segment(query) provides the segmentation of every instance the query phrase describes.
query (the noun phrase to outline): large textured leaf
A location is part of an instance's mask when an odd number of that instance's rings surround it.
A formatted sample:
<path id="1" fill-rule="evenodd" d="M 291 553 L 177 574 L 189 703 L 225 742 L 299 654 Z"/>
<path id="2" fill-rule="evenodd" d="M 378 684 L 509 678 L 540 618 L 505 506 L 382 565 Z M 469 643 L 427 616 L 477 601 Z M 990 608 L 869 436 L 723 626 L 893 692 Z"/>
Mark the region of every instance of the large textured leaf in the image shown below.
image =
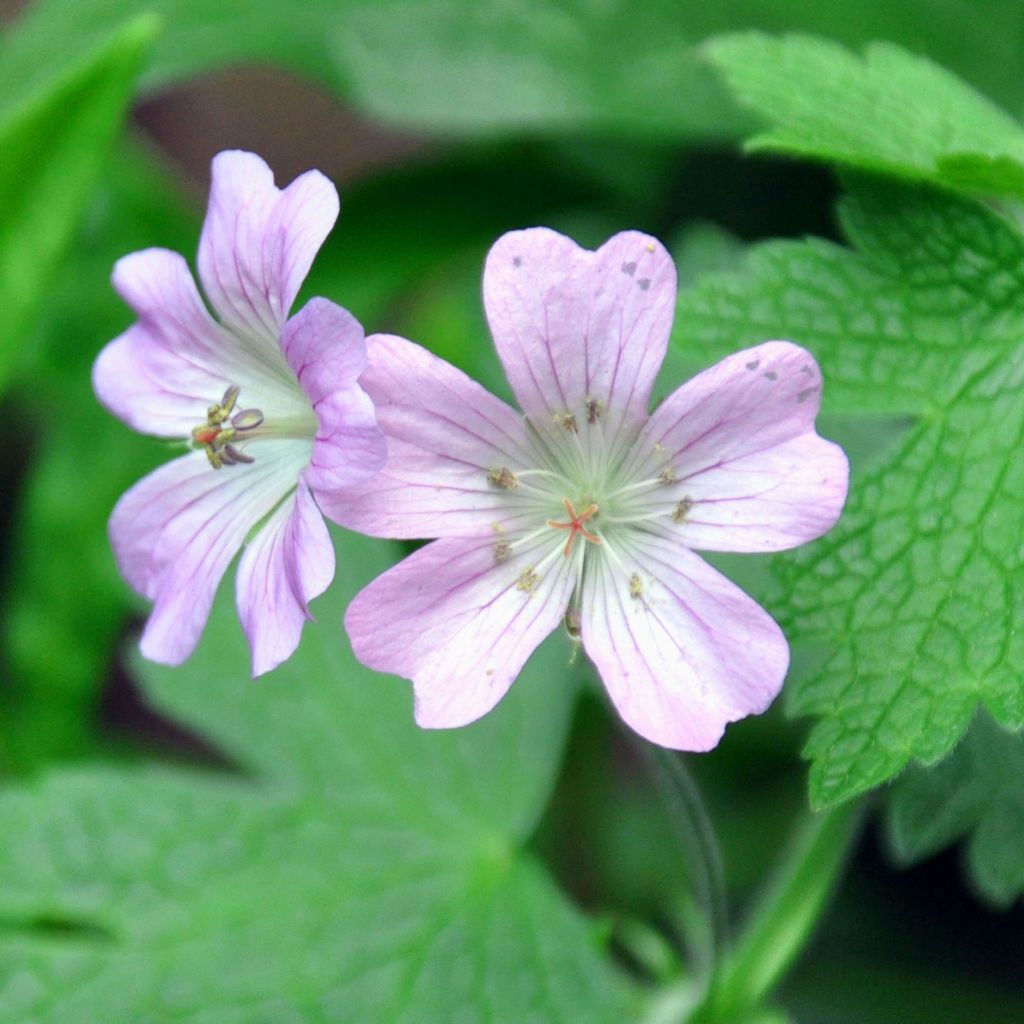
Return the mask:
<path id="1" fill-rule="evenodd" d="M 978 203 L 919 187 L 864 182 L 843 205 L 842 219 L 852 250 L 816 240 L 757 246 L 743 271 L 703 279 L 681 298 L 677 340 L 707 357 L 767 338 L 789 337 L 809 347 L 822 361 L 826 410 L 905 417 L 905 432 L 870 464 L 855 468 L 847 511 L 833 533 L 795 557 L 774 560 L 780 586 L 771 603 L 805 645 L 804 668 L 787 687 L 791 711 L 819 718 L 809 741 L 812 798 L 820 806 L 840 801 L 889 779 L 914 759 L 932 763 L 946 754 L 963 734 L 980 701 L 1007 728 L 1024 726 L 1024 636 L 1018 628 L 1024 609 L 1024 566 L 1021 559 L 1020 512 L 1024 498 L 1024 401 L 1024 239 L 1017 229 Z"/>
<path id="2" fill-rule="evenodd" d="M 51 58 L 42 62 L 49 74 L 41 74 L 37 68 L 19 78 L 8 73 L 10 69 L 38 59 L 39 53 L 30 33 L 14 32 L 4 38 L 0 50 L 0 271 L 0 388 L 15 359 L 22 356 L 29 317 L 42 301 L 60 257 L 72 237 L 101 170 L 107 150 L 122 121 L 144 54 L 155 36 L 156 22 L 145 16 L 119 26 L 90 48 L 62 54 L 59 64 Z"/>
<path id="3" fill-rule="evenodd" d="M 768 124 L 768 129 L 748 140 L 747 148 L 837 162 L 866 170 L 888 173 L 978 191 L 1024 196 L 1024 131 L 1016 121 L 942 67 L 888 43 L 871 44 L 862 58 L 831 41 L 801 36 L 775 38 L 755 32 L 713 39 L 706 48 L 741 103 L 757 112 Z"/>
<path id="4" fill-rule="evenodd" d="M 949 758 L 930 770 L 914 766 L 896 784 L 887 800 L 887 822 L 891 848 L 899 861 L 910 865 L 962 839 L 967 841 L 967 868 L 977 889 L 986 899 L 998 906 L 1008 906 L 1024 892 L 1024 735 L 1005 732 L 984 716 L 977 718 L 964 741 Z"/>
<path id="5" fill-rule="evenodd" d="M 88 769 L 56 773 L 31 788 L 10 790 L 0 802 L 0 1021 L 95 1024 L 302 1022 L 617 1021 L 623 1019 L 622 993 L 586 924 L 522 847 L 542 809 L 560 756 L 572 695 L 564 648 L 556 644 L 540 654 L 500 708 L 482 723 L 456 732 L 424 732 L 412 725 L 409 686 L 361 669 L 348 651 L 339 620 L 347 597 L 395 555 L 389 546 L 348 537 L 337 544 L 344 583 L 316 604 L 318 617 L 293 660 L 255 684 L 248 678 L 246 650 L 228 592 L 222 594 L 200 650 L 183 670 L 143 669 L 146 692 L 155 703 L 208 738 L 245 771 L 242 776 L 170 768 Z"/>

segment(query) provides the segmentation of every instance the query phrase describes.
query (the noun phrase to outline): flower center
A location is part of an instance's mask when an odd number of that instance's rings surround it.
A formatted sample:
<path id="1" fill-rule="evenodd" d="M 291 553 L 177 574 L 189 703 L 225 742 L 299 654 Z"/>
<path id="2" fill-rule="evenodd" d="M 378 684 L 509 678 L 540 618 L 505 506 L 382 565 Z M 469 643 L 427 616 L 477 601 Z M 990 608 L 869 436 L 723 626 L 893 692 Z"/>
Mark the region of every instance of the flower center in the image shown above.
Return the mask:
<path id="1" fill-rule="evenodd" d="M 230 385 L 219 402 L 209 406 L 205 423 L 193 428 L 191 432 L 193 444 L 205 452 L 212 468 L 219 469 L 226 465 L 255 462 L 253 458 L 236 448 L 234 442 L 248 439 L 264 422 L 264 416 L 261 410 L 252 408 L 234 412 L 240 390 L 238 386 Z"/>
<path id="2" fill-rule="evenodd" d="M 600 544 L 602 540 L 599 536 L 587 530 L 584 524 L 598 513 L 598 505 L 592 502 L 581 512 L 577 514 L 571 501 L 566 497 L 562 501 L 570 521 L 565 522 L 547 519 L 547 527 L 569 531 L 563 553 L 565 557 L 569 557 L 577 534 L 581 535 L 585 540 L 595 544 Z"/>

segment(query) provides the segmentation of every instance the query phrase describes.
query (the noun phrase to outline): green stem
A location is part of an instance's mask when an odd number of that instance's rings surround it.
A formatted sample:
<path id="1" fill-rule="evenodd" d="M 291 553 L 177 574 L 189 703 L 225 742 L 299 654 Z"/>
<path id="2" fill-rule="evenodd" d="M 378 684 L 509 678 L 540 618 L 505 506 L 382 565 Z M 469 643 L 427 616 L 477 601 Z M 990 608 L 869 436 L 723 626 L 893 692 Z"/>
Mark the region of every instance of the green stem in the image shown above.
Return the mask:
<path id="1" fill-rule="evenodd" d="M 694 927 L 687 928 L 693 956 L 701 959 L 709 989 L 713 986 L 724 948 L 727 923 L 727 915 L 722 858 L 714 830 L 698 789 L 681 755 L 660 747 L 644 744 L 644 750 L 651 763 L 664 800 L 670 811 L 670 820 L 683 849 L 696 903 L 703 919 L 703 935 L 696 936 Z"/>
<path id="2" fill-rule="evenodd" d="M 692 1017 L 692 1021 L 724 1022 L 740 1019 L 760 1006 L 801 951 L 810 937 L 844 866 L 863 817 L 862 808 L 854 803 L 808 817 L 759 904 L 746 924 L 734 948 L 722 965 L 716 986 L 710 991 L 703 1007 Z"/>

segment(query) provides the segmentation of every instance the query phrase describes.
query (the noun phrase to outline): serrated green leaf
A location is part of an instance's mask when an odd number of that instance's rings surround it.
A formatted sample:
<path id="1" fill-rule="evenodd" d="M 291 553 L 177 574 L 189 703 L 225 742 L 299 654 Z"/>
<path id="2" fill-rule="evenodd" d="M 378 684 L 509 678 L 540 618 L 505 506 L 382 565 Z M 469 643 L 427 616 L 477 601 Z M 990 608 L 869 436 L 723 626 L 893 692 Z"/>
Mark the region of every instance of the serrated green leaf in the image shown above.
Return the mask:
<path id="1" fill-rule="evenodd" d="M 976 192 L 1024 196 L 1024 132 L 1016 121 L 940 65 L 888 43 L 872 43 L 861 58 L 835 42 L 806 36 L 773 37 L 755 32 L 714 38 L 705 46 L 711 60 L 721 71 L 740 103 L 758 113 L 770 127 L 748 140 L 747 148 L 840 163 L 851 167 L 933 182 Z"/>
<path id="2" fill-rule="evenodd" d="M 930 769 L 914 765 L 896 784 L 888 797 L 886 814 L 890 847 L 899 862 L 911 865 L 962 839 L 967 842 L 967 868 L 979 893 L 988 901 L 1004 908 L 1024 894 L 1024 736 L 1002 730 L 985 715 L 978 716 L 963 742 L 948 759 Z"/>
<path id="3" fill-rule="evenodd" d="M 0 306 L 5 311 L 0 326 L 0 388 L 17 358 L 23 357 L 24 335 L 33 310 L 40 304 L 60 258 L 72 238 L 91 191 L 100 174 L 107 151 L 123 119 L 143 57 L 156 34 L 157 22 L 151 17 L 141 17 L 121 26 L 92 50 L 62 66 L 33 89 L 15 86 L 0 93 L 0 234 Z M 0 62 L 14 60 L 32 50 L 24 34 L 16 31 L 4 39 Z"/>
<path id="4" fill-rule="evenodd" d="M 394 547 L 346 536 L 338 541 L 341 582 L 313 607 L 318 616 L 291 662 L 255 683 L 248 678 L 246 648 L 226 586 L 197 655 L 180 671 L 140 665 L 148 699 L 198 731 L 243 768 L 244 776 L 155 767 L 69 770 L 0 797 L 0 1021 L 105 1024 L 280 1022 L 578 1021 L 621 1021 L 623 992 L 598 952 L 592 932 L 523 847 L 547 798 L 559 760 L 573 694 L 564 647 L 555 644 L 539 654 L 499 709 L 482 722 L 455 732 L 420 731 L 412 724 L 409 686 L 359 667 L 345 643 L 340 619 L 347 599 L 395 555 Z"/>
<path id="5" fill-rule="evenodd" d="M 931 763 L 946 754 L 964 733 L 980 700 L 1008 728 L 1024 726 L 1024 692 L 1020 678 L 1024 639 L 1017 626 L 1024 611 L 1020 510 L 1024 501 L 1024 402 L 1024 239 L 1016 228 L 979 204 L 921 187 L 862 182 L 843 206 L 842 219 L 854 250 L 819 241 L 771 243 L 754 248 L 743 272 L 703 279 L 680 299 L 676 340 L 709 358 L 767 338 L 790 338 L 814 351 L 824 369 L 826 410 L 906 416 L 907 430 L 868 465 L 854 467 L 848 504 L 840 524 L 825 538 L 796 555 L 772 561 L 779 587 L 769 603 L 785 621 L 790 635 L 804 642 L 806 671 L 786 687 L 792 713 L 819 717 L 809 741 L 812 800 L 819 806 L 831 805 L 886 781 L 914 759 Z"/>

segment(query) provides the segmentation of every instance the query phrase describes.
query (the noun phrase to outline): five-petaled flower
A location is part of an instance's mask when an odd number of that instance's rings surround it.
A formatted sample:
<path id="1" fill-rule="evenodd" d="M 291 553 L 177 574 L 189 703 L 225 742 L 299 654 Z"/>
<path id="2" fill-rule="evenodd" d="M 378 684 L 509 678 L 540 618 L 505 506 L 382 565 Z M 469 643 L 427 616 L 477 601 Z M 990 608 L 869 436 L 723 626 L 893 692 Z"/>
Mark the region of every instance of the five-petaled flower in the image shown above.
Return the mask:
<path id="1" fill-rule="evenodd" d="M 350 605 L 345 622 L 356 653 L 369 666 L 414 680 L 416 720 L 425 727 L 461 726 L 488 712 L 504 695 L 534 648 L 563 621 L 593 660 L 621 716 L 635 731 L 664 746 L 701 751 L 715 746 L 728 722 L 765 709 L 781 688 L 789 657 L 785 637 L 770 615 L 692 551 L 778 551 L 812 540 L 834 525 L 845 499 L 849 469 L 842 450 L 814 433 L 822 381 L 811 354 L 787 341 L 771 341 L 729 357 L 679 388 L 649 415 L 650 392 L 665 354 L 675 305 L 676 272 L 657 241 L 634 231 L 617 235 L 595 253 L 546 228 L 508 233 L 491 249 L 484 274 L 484 301 L 492 334 L 523 416 L 427 350 L 398 337 L 372 336 L 363 384 L 373 399 L 390 447 L 386 470 L 353 490 L 326 498 L 324 509 L 346 526 L 377 536 L 436 539 L 372 582 Z"/>
<path id="2" fill-rule="evenodd" d="M 94 390 L 113 412 L 140 431 L 185 442 L 194 449 L 144 478 L 120 499 L 110 519 L 110 535 L 120 569 L 132 586 L 155 603 L 142 638 L 142 652 L 154 660 L 177 665 L 191 654 L 207 619 L 214 593 L 232 558 L 248 539 L 235 583 L 238 610 L 252 650 L 254 675 L 267 671 L 293 653 L 309 613 L 307 603 L 327 587 L 334 575 L 334 551 L 317 503 L 374 474 L 386 461 L 386 441 L 377 426 L 372 403 L 356 381 L 367 362 L 363 329 L 350 313 L 324 299 L 314 298 L 289 320 L 291 306 L 317 252 L 338 217 L 338 197 L 333 185 L 317 171 L 308 172 L 280 191 L 268 166 L 254 154 L 224 151 L 213 160 L 211 196 L 198 252 L 198 274 L 218 321 L 209 314 L 183 257 L 165 249 L 147 249 L 122 258 L 114 268 L 113 283 L 139 319 L 102 351 L 93 369 Z"/>

